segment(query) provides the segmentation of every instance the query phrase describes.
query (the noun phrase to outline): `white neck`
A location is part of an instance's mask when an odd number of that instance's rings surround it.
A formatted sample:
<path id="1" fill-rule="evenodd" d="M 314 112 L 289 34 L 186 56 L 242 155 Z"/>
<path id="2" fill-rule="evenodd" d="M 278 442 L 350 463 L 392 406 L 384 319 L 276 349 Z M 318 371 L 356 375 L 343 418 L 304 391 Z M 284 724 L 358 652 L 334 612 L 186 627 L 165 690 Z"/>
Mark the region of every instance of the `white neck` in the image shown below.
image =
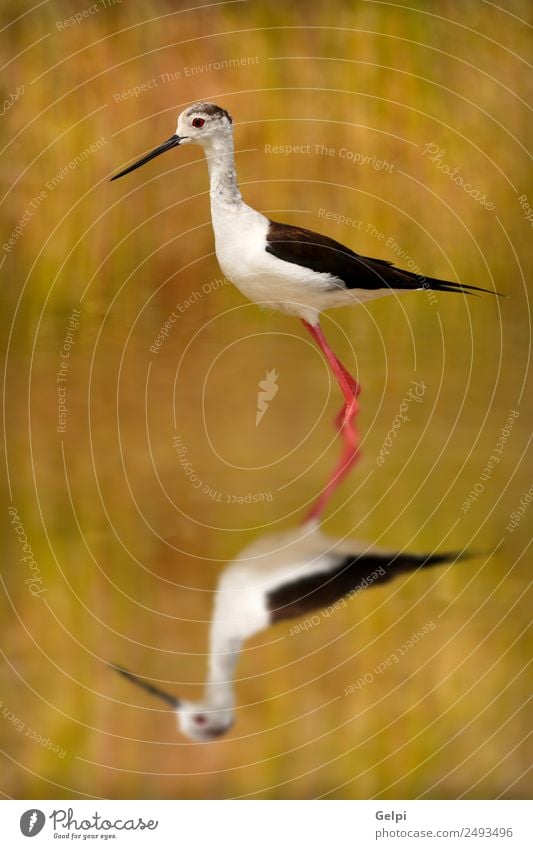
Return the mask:
<path id="1" fill-rule="evenodd" d="M 211 209 L 221 206 L 228 207 L 238 207 L 243 201 L 237 183 L 237 179 L 234 156 L 234 149 L 232 133 L 229 129 L 227 133 L 210 139 L 208 144 L 204 146 L 208 167 L 210 182 Z"/>
<path id="2" fill-rule="evenodd" d="M 234 704 L 234 682 L 235 670 L 242 644 L 240 639 L 228 638 L 221 630 L 215 622 L 211 634 L 211 642 L 208 673 L 205 695 L 208 705 L 219 708 L 232 708 Z"/>

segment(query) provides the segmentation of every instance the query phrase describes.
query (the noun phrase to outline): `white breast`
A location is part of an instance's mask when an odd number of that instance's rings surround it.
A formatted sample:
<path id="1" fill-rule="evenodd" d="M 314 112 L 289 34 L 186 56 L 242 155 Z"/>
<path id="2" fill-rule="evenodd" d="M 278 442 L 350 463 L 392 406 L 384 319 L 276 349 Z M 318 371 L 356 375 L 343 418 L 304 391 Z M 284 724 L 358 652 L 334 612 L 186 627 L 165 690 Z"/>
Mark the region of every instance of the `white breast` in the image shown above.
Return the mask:
<path id="1" fill-rule="evenodd" d="M 247 298 L 259 304 L 314 322 L 322 310 L 354 301 L 354 295 L 343 288 L 331 288 L 336 279 L 330 274 L 319 273 L 279 259 L 266 251 L 269 220 L 265 216 L 242 203 L 238 204 L 212 203 L 212 216 L 217 258 L 224 274 Z"/>
<path id="2" fill-rule="evenodd" d="M 327 573 L 336 560 L 332 553 L 335 549 L 334 542 L 321 534 L 315 523 L 282 533 L 264 537 L 243 550 L 233 562 L 227 566 L 220 577 L 216 596 L 213 632 L 218 635 L 231 634 L 243 641 L 267 627 L 270 622 L 270 613 L 267 607 L 267 596 L 269 592 L 285 584 L 289 584 L 309 575 L 322 572 Z"/>

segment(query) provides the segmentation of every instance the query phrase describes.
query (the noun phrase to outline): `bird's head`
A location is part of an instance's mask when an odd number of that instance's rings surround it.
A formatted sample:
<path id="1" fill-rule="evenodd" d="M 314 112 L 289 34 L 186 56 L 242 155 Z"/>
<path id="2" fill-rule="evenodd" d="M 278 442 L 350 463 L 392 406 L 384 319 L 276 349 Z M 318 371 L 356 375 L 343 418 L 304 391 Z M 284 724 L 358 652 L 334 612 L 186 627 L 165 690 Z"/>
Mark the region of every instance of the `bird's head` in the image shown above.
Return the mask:
<path id="1" fill-rule="evenodd" d="M 114 664 L 108 664 L 116 671 L 125 678 L 166 703 L 174 710 L 178 727 L 184 735 L 197 742 L 211 742 L 228 732 L 234 723 L 234 714 L 232 696 L 228 693 L 222 701 L 214 700 L 193 702 L 179 699 L 136 675 L 124 667 Z"/>
<path id="2" fill-rule="evenodd" d="M 201 702 L 182 702 L 176 709 L 177 722 L 179 730 L 186 736 L 197 742 L 211 742 L 227 733 L 234 724 L 234 713 L 232 708 L 217 708 Z"/>
<path id="3" fill-rule="evenodd" d="M 180 137 L 182 144 L 187 143 L 198 144 L 205 147 L 214 137 L 232 136 L 232 118 L 226 110 L 210 102 L 197 102 L 182 112 L 178 117 L 176 135 Z"/>
<path id="4" fill-rule="evenodd" d="M 135 170 L 165 152 L 179 145 L 188 144 L 196 144 L 201 146 L 207 151 L 212 148 L 215 142 L 220 141 L 224 144 L 230 143 L 232 138 L 232 118 L 226 110 L 210 102 L 197 102 L 186 109 L 179 115 L 177 123 L 176 133 L 156 148 L 111 178 L 111 182 Z"/>

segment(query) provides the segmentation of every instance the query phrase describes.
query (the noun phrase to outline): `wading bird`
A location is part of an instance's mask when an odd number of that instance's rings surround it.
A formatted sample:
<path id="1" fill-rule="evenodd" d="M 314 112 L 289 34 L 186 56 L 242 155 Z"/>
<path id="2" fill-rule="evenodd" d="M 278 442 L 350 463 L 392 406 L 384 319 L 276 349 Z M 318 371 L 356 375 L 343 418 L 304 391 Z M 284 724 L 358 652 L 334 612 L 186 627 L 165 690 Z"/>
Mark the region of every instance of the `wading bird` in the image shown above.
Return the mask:
<path id="1" fill-rule="evenodd" d="M 345 540 L 340 543 L 322 534 L 316 522 L 308 522 L 304 526 L 279 534 L 264 536 L 246 548 L 222 572 L 217 588 L 211 625 L 207 682 L 203 698 L 197 702 L 181 700 L 153 685 L 121 666 L 112 664 L 114 669 L 150 693 L 166 702 L 175 712 L 179 729 L 192 740 L 208 742 L 224 734 L 233 726 L 235 699 L 234 691 L 235 669 L 244 641 L 271 625 L 286 619 L 303 616 L 312 611 L 330 606 L 346 595 L 354 596 L 364 589 L 382 584 L 403 574 L 457 559 L 461 555 L 449 553 L 422 555 L 386 551 L 358 541 Z"/>
<path id="2" fill-rule="evenodd" d="M 397 268 L 389 261 L 361 256 L 335 240 L 307 229 L 273 221 L 244 202 L 238 187 L 235 167 L 232 118 L 225 109 L 208 102 L 197 102 L 183 111 L 178 118 L 176 133 L 158 147 L 111 178 L 115 180 L 133 171 L 166 151 L 183 144 L 198 144 L 204 149 L 209 170 L 211 214 L 218 262 L 225 276 L 250 300 L 300 318 L 304 325 L 324 354 L 344 397 L 344 404 L 336 420 L 344 445 L 341 458 L 308 518 L 318 517 L 336 488 L 357 460 L 359 440 L 353 421 L 358 411 L 359 384 L 338 359 L 328 344 L 319 324 L 320 313 L 330 308 L 366 301 L 394 293 L 425 289 L 440 292 L 458 292 L 489 291 L 478 287 L 427 277 Z"/>

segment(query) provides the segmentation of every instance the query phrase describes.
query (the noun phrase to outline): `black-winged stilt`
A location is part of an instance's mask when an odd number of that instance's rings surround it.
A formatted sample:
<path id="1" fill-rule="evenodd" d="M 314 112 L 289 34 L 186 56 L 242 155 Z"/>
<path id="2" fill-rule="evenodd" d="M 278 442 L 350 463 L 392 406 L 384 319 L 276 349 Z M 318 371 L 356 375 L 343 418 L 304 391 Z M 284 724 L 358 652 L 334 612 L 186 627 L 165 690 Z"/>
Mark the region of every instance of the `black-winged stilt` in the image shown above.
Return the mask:
<path id="1" fill-rule="evenodd" d="M 362 302 L 393 293 L 427 289 L 442 292 L 489 292 L 479 287 L 427 277 L 397 268 L 388 261 L 361 256 L 333 239 L 306 229 L 273 221 L 244 202 L 238 188 L 234 155 L 232 118 L 226 110 L 212 103 L 198 101 L 179 115 L 175 134 L 161 145 L 111 178 L 115 180 L 131 172 L 166 151 L 183 144 L 198 144 L 204 149 L 209 170 L 211 209 L 217 258 L 224 274 L 246 297 L 260 304 L 299 317 L 324 354 L 344 397 L 344 405 L 336 420 L 343 437 L 344 449 L 340 460 L 308 518 L 317 518 L 335 489 L 357 459 L 358 439 L 353 422 L 358 410 L 359 385 L 329 347 L 319 323 L 320 312 L 330 308 Z"/>
<path id="2" fill-rule="evenodd" d="M 273 624 L 286 619 L 303 616 L 318 609 L 328 609 L 341 598 L 384 583 L 400 575 L 458 559 L 459 554 L 446 553 L 425 555 L 392 552 L 355 540 L 334 541 L 321 533 L 316 522 L 309 522 L 303 526 L 283 533 L 264 536 L 247 547 L 222 572 L 217 589 L 211 626 L 207 682 L 204 697 L 198 702 L 181 700 L 153 685 L 121 666 L 112 664 L 113 668 L 130 680 L 164 701 L 175 711 L 179 728 L 187 736 L 198 741 L 210 741 L 227 732 L 233 724 L 235 700 L 234 691 L 235 669 L 244 641 Z"/>

